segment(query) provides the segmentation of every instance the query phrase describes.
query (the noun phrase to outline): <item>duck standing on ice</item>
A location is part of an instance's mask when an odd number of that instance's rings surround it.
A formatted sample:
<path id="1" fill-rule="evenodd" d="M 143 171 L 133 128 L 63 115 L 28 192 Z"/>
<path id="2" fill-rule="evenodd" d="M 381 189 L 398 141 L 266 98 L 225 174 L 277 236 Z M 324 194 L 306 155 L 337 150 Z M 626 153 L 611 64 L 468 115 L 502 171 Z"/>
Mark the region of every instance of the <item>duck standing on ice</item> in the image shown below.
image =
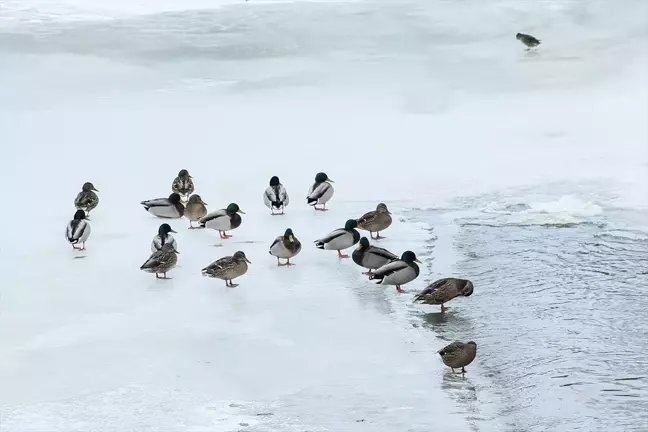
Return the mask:
<path id="1" fill-rule="evenodd" d="M 92 210 L 98 206 L 99 199 L 97 194 L 94 192 L 98 192 L 91 182 L 87 182 L 82 185 L 82 190 L 77 196 L 74 201 L 75 208 L 78 210 L 84 210 L 87 215 L 89 216 L 91 210 Z"/>
<path id="2" fill-rule="evenodd" d="M 357 227 L 357 221 L 353 219 L 348 219 L 344 228 L 336 229 L 320 239 L 319 239 L 314 242 L 317 248 L 325 250 L 337 250 L 339 258 L 349 258 L 349 255 L 343 255 L 340 251 L 350 247 L 359 242 L 361 235 L 355 228 Z"/>
<path id="3" fill-rule="evenodd" d="M 456 297 L 461 296 L 467 297 L 473 294 L 474 288 L 473 284 L 470 280 L 455 278 L 444 278 L 436 281 L 431 284 L 422 291 L 415 297 L 414 302 L 432 305 L 441 305 L 441 312 L 445 312 L 448 308 L 443 305 Z"/>
<path id="4" fill-rule="evenodd" d="M 310 187 L 307 198 L 307 204 L 313 206 L 315 210 L 322 211 L 328 211 L 325 207 L 326 203 L 331 199 L 334 193 L 334 189 L 331 183 L 335 183 L 323 172 L 321 172 L 316 175 L 314 184 Z M 322 208 L 318 208 L 317 205 L 322 205 Z"/>
<path id="5" fill-rule="evenodd" d="M 392 220 L 391 214 L 385 203 L 379 203 L 374 211 L 367 212 L 357 220 L 359 229 L 369 231 L 372 239 L 374 239 L 373 232 L 376 232 L 376 240 L 385 238 L 380 236 L 380 232 L 391 226 Z"/>
<path id="6" fill-rule="evenodd" d="M 288 206 L 289 202 L 289 197 L 285 188 L 280 182 L 279 178 L 277 176 L 273 176 L 270 180 L 269 185 L 266 189 L 263 197 L 265 205 L 270 209 L 272 215 L 284 215 L 284 208 Z M 277 213 L 274 213 L 276 209 Z"/>
<path id="7" fill-rule="evenodd" d="M 470 341 L 466 343 L 455 341 L 437 352 L 441 357 L 444 364 L 452 369 L 454 374 L 456 368 L 462 368 L 459 373 L 466 374 L 465 366 L 469 365 L 476 358 L 477 345 L 474 341 Z"/>
<path id="8" fill-rule="evenodd" d="M 159 250 L 153 252 L 149 258 L 140 268 L 140 269 L 149 273 L 156 273 L 156 278 L 163 279 L 172 279 L 167 277 L 166 273 L 177 265 L 177 254 L 179 253 L 171 243 L 167 243 Z M 164 276 L 162 277 L 158 276 L 161 272 Z"/>
<path id="9" fill-rule="evenodd" d="M 192 221 L 198 221 L 207 214 L 207 210 L 206 205 L 207 205 L 198 194 L 194 194 L 190 196 L 190 197 L 186 205 L 184 214 L 190 222 L 190 226 L 189 229 L 197 228 L 192 225 Z"/>
<path id="10" fill-rule="evenodd" d="M 221 239 L 227 239 L 233 236 L 227 235 L 226 232 L 237 228 L 241 225 L 242 221 L 240 214 L 245 214 L 236 203 L 230 203 L 226 209 L 217 210 L 209 213 L 199 220 L 200 226 L 203 228 L 209 228 L 218 230 Z"/>
<path id="11" fill-rule="evenodd" d="M 91 231 L 90 224 L 87 222 L 85 212 L 82 210 L 77 210 L 74 215 L 73 219 L 67 224 L 66 231 L 66 238 L 75 250 L 84 251 L 85 249 L 85 243 L 90 235 Z M 78 244 L 82 244 L 82 247 L 77 247 Z"/>
<path id="12" fill-rule="evenodd" d="M 277 258 L 278 266 L 293 266 L 289 259 L 296 256 L 300 252 L 302 247 L 300 242 L 294 235 L 292 229 L 288 228 L 283 236 L 278 236 L 270 246 L 269 253 Z M 287 262 L 283 264 L 280 262 L 280 258 L 287 259 Z"/>
<path id="13" fill-rule="evenodd" d="M 158 234 L 154 237 L 151 243 L 151 251 L 155 252 L 162 249 L 165 244 L 171 244 L 176 251 L 177 249 L 177 244 L 175 238 L 169 233 L 178 233 L 165 223 L 161 224 L 158 230 Z"/>
<path id="14" fill-rule="evenodd" d="M 201 270 L 202 275 L 205 276 L 225 280 L 227 287 L 235 287 L 239 284 L 232 284 L 233 279 L 243 275 L 248 271 L 248 263 L 251 264 L 243 251 L 236 251 L 233 255 L 220 258 Z"/>
<path id="15" fill-rule="evenodd" d="M 386 249 L 370 245 L 369 241 L 366 237 L 362 237 L 357 247 L 352 254 L 352 258 L 355 263 L 360 266 L 370 270 L 367 272 L 363 272 L 363 274 L 369 275 L 373 274 L 372 270 L 380 268 L 393 260 L 398 260 L 398 256 L 387 250 Z"/>
<path id="16" fill-rule="evenodd" d="M 401 258 L 390 262 L 377 269 L 373 274 L 369 275 L 369 280 L 378 280 L 377 284 L 390 285 L 395 285 L 398 292 L 403 293 L 407 292 L 400 287 L 410 282 L 419 276 L 420 270 L 417 264 L 422 262 L 416 258 L 415 252 L 407 251 L 402 254 Z"/>
<path id="17" fill-rule="evenodd" d="M 191 176 L 186 169 L 182 169 L 174 180 L 172 184 L 172 192 L 178 193 L 182 197 L 189 197 L 194 191 L 194 184 Z"/>
<path id="18" fill-rule="evenodd" d="M 144 206 L 145 210 L 154 215 L 161 218 L 179 218 L 183 216 L 185 210 L 184 206 L 181 202 L 181 198 L 179 194 L 174 192 L 175 193 L 170 194 L 168 198 L 160 198 L 143 201 L 140 204 Z"/>
<path id="19" fill-rule="evenodd" d="M 532 48 L 537 47 L 541 42 L 541 41 L 530 35 L 521 33 L 517 33 L 516 35 L 516 39 L 517 39 L 526 46 L 527 46 L 527 51 L 531 49 Z"/>

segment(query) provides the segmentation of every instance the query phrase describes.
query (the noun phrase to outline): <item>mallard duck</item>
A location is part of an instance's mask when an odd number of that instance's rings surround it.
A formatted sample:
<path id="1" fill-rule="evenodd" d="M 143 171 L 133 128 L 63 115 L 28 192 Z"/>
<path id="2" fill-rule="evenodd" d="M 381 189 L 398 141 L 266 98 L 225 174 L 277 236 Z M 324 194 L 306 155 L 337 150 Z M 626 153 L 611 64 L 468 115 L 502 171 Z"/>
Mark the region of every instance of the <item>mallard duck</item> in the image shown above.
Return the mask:
<path id="1" fill-rule="evenodd" d="M 160 198 L 143 201 L 140 203 L 144 206 L 145 210 L 154 215 L 161 218 L 179 218 L 183 216 L 185 208 L 181 201 L 180 195 L 177 193 L 171 193 L 168 198 Z"/>
<path id="2" fill-rule="evenodd" d="M 172 184 L 172 191 L 184 197 L 187 197 L 193 193 L 194 189 L 194 184 L 191 176 L 186 169 L 182 169 L 174 180 Z"/>
<path id="3" fill-rule="evenodd" d="M 194 193 L 189 199 L 186 205 L 184 215 L 190 221 L 190 225 L 189 229 L 194 229 L 192 222 L 197 221 L 204 217 L 207 213 L 206 203 L 201 199 L 200 195 Z"/>
<path id="4" fill-rule="evenodd" d="M 177 260 L 177 254 L 180 254 L 171 243 L 164 244 L 160 250 L 153 252 L 149 258 L 140 268 L 140 269 L 150 273 L 156 273 L 156 278 L 169 279 L 166 274 L 170 270 L 176 266 Z M 164 277 L 159 277 L 159 273 L 163 273 Z"/>
<path id="5" fill-rule="evenodd" d="M 274 176 L 270 179 L 269 186 L 265 191 L 263 197 L 265 205 L 271 210 L 271 215 L 283 215 L 285 207 L 287 207 L 289 203 L 289 197 L 285 188 L 280 182 L 278 176 Z M 277 213 L 274 212 L 276 208 Z"/>
<path id="6" fill-rule="evenodd" d="M 78 210 L 84 210 L 89 217 L 91 209 L 92 210 L 98 206 L 99 200 L 98 195 L 94 192 L 98 192 L 91 182 L 85 182 L 82 187 L 82 191 L 78 193 L 78 194 L 74 201 L 75 208 Z"/>
<path id="7" fill-rule="evenodd" d="M 298 239 L 294 235 L 292 229 L 288 228 L 283 236 L 278 236 L 270 246 L 269 253 L 277 258 L 278 266 L 291 266 L 290 259 L 296 256 L 301 250 L 302 246 Z M 286 263 L 282 264 L 281 265 L 280 258 L 287 259 Z"/>
<path id="8" fill-rule="evenodd" d="M 448 309 L 448 308 L 443 305 L 456 297 L 461 296 L 469 297 L 474 291 L 473 283 L 470 281 L 465 279 L 451 278 L 444 278 L 436 281 L 431 284 L 418 294 L 414 299 L 415 302 L 418 302 L 431 305 L 441 305 L 441 311 L 443 312 Z"/>
<path id="9" fill-rule="evenodd" d="M 173 248 L 177 250 L 177 244 L 175 238 L 168 233 L 178 233 L 165 223 L 161 224 L 158 230 L 158 234 L 153 239 L 151 243 L 151 251 L 154 252 L 162 249 L 165 244 L 172 244 Z"/>
<path id="10" fill-rule="evenodd" d="M 375 239 L 377 240 L 385 237 L 380 236 L 379 232 L 384 230 L 390 226 L 392 222 L 391 214 L 384 203 L 379 203 L 374 211 L 367 212 L 357 220 L 358 222 L 358 229 L 366 230 L 370 232 L 370 235 L 373 240 L 373 232 L 377 233 Z"/>
<path id="11" fill-rule="evenodd" d="M 327 175 L 326 173 L 321 172 L 316 175 L 314 184 L 310 187 L 307 198 L 307 204 L 314 206 L 314 209 L 320 211 L 328 211 L 325 207 L 326 203 L 330 200 L 334 193 L 334 189 L 331 183 L 335 183 Z M 322 208 L 318 208 L 317 205 L 322 205 Z"/>
<path id="12" fill-rule="evenodd" d="M 337 250 L 339 258 L 349 258 L 349 256 L 341 254 L 341 250 L 349 248 L 360 241 L 360 233 L 356 230 L 357 224 L 356 220 L 350 218 L 345 224 L 345 228 L 336 229 L 325 236 L 315 241 L 314 242 L 317 248 L 327 250 Z"/>
<path id="13" fill-rule="evenodd" d="M 455 373 L 455 368 L 462 368 L 460 373 L 465 374 L 465 366 L 469 365 L 476 358 L 477 344 L 472 341 L 465 343 L 456 341 L 450 344 L 438 351 L 444 364 L 452 369 L 453 373 Z"/>
<path id="14" fill-rule="evenodd" d="M 398 256 L 383 248 L 374 246 L 370 246 L 369 240 L 365 237 L 362 237 L 357 247 L 352 254 L 352 258 L 355 263 L 362 267 L 369 269 L 368 273 L 367 271 L 362 273 L 368 275 L 374 274 L 371 270 L 379 268 L 393 260 L 397 260 Z"/>
<path id="15" fill-rule="evenodd" d="M 73 249 L 82 251 L 85 250 L 85 243 L 90 235 L 91 231 L 90 224 L 87 222 L 85 212 L 82 210 L 77 210 L 74 215 L 73 219 L 67 224 L 65 235 L 68 242 L 72 245 Z M 76 247 L 77 244 L 82 244 L 81 248 Z"/>
<path id="16" fill-rule="evenodd" d="M 252 264 L 246 257 L 244 252 L 238 251 L 231 256 L 227 256 L 219 259 L 202 269 L 203 276 L 222 279 L 226 281 L 226 286 L 231 287 L 235 287 L 239 284 L 233 284 L 232 280 L 246 273 L 248 269 L 248 263 Z"/>
<path id="17" fill-rule="evenodd" d="M 390 262 L 377 269 L 373 274 L 369 275 L 369 279 L 372 280 L 376 279 L 378 284 L 389 285 L 396 285 L 396 288 L 399 293 L 405 293 L 408 291 L 401 289 L 401 285 L 407 284 L 418 277 L 420 270 L 416 263 L 421 263 L 421 261 L 417 259 L 415 253 L 411 251 L 407 251 L 402 254 L 401 258 Z"/>
<path id="18" fill-rule="evenodd" d="M 541 41 L 530 35 L 521 33 L 517 33 L 516 35 L 516 39 L 520 41 L 526 46 L 527 46 L 527 52 L 530 48 L 537 47 L 541 42 Z"/>
<path id="19" fill-rule="evenodd" d="M 232 230 L 237 228 L 241 225 L 242 221 L 240 214 L 245 214 L 236 203 L 230 203 L 226 209 L 217 210 L 209 213 L 200 219 L 199 222 L 202 228 L 209 228 L 218 230 L 221 238 L 225 240 L 233 236 L 227 235 L 226 231 Z"/>

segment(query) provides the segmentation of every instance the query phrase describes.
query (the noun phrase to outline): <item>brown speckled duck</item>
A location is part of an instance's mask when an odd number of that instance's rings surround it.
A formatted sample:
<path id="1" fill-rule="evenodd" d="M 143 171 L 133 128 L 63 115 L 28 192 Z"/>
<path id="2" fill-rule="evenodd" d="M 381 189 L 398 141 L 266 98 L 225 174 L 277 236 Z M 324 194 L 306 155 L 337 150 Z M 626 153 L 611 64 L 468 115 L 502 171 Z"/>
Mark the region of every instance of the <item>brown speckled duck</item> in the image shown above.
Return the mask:
<path id="1" fill-rule="evenodd" d="M 198 221 L 202 218 L 207 214 L 207 210 L 206 205 L 207 205 L 198 194 L 191 195 L 185 208 L 184 215 L 190 222 L 190 226 L 189 229 L 197 228 L 192 225 L 192 221 Z"/>
<path id="2" fill-rule="evenodd" d="M 392 218 L 387 206 L 383 203 L 379 203 L 374 211 L 367 212 L 357 220 L 358 224 L 358 229 L 369 231 L 371 238 L 376 240 L 386 238 L 384 237 L 380 236 L 380 232 L 388 228 L 392 223 Z M 373 232 L 376 232 L 376 238 L 373 237 Z"/>
<path id="3" fill-rule="evenodd" d="M 423 304 L 436 305 L 441 305 L 441 311 L 443 312 L 448 309 L 443 304 L 459 296 L 469 297 L 473 292 L 474 288 L 472 282 L 466 279 L 450 278 L 444 278 L 436 281 L 431 284 L 422 291 L 414 298 L 414 302 L 418 302 Z"/>
<path id="4" fill-rule="evenodd" d="M 454 369 L 462 368 L 460 373 L 465 374 L 465 366 L 469 365 L 476 358 L 477 344 L 472 341 L 466 343 L 455 341 L 438 351 L 444 364 L 452 369 L 453 373 L 456 373 Z"/>
<path id="5" fill-rule="evenodd" d="M 251 263 L 246 257 L 245 253 L 241 251 L 237 251 L 231 256 L 227 256 L 219 259 L 202 269 L 203 276 L 222 279 L 226 281 L 226 286 L 231 287 L 235 287 L 239 285 L 232 283 L 232 279 L 239 277 L 246 273 L 248 269 L 248 263 Z"/>

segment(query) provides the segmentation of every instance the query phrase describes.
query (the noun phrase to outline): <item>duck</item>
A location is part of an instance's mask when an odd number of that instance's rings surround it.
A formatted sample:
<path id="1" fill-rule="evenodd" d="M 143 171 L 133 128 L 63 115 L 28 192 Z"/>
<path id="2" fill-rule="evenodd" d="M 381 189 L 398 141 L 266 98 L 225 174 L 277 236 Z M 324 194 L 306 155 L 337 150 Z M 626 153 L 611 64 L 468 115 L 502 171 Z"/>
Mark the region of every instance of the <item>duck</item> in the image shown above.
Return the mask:
<path id="1" fill-rule="evenodd" d="M 401 285 L 407 284 L 415 279 L 419 276 L 420 270 L 416 263 L 422 263 L 417 258 L 414 252 L 410 251 L 405 251 L 399 259 L 390 262 L 377 269 L 373 274 L 369 275 L 369 280 L 378 280 L 377 284 L 390 285 L 396 285 L 396 288 L 399 293 L 406 293 L 407 291 L 402 289 Z"/>
<path id="2" fill-rule="evenodd" d="M 315 183 L 310 187 L 307 198 L 307 204 L 313 206 L 315 210 L 322 211 L 327 211 L 326 204 L 332 197 L 334 193 L 334 189 L 331 183 L 335 183 L 323 172 L 319 172 L 315 177 Z M 318 208 L 317 205 L 322 205 L 322 208 Z"/>
<path id="3" fill-rule="evenodd" d="M 177 193 L 183 197 L 189 197 L 194 191 L 194 187 L 193 178 L 186 169 L 179 170 L 178 176 L 174 180 L 172 184 L 172 192 Z"/>
<path id="4" fill-rule="evenodd" d="M 235 287 L 239 284 L 232 284 L 233 279 L 243 275 L 247 272 L 250 262 L 243 251 L 236 251 L 233 255 L 220 258 L 201 270 L 203 276 L 205 276 L 225 280 L 227 287 Z"/>
<path id="5" fill-rule="evenodd" d="M 431 284 L 422 291 L 414 298 L 414 302 L 418 302 L 423 304 L 436 305 L 441 305 L 441 312 L 445 312 L 448 308 L 443 305 L 456 297 L 461 296 L 467 297 L 472 295 L 474 288 L 473 284 L 470 280 L 455 278 L 444 278 L 436 281 Z"/>
<path id="6" fill-rule="evenodd" d="M 263 197 L 265 205 L 270 209 L 272 215 L 284 215 L 284 210 L 288 205 L 290 201 L 285 187 L 281 184 L 279 179 L 277 176 L 273 176 L 270 180 L 269 184 L 264 193 Z M 275 208 L 277 212 L 275 214 Z"/>
<path id="7" fill-rule="evenodd" d="M 206 205 L 209 205 L 203 201 L 200 195 L 194 194 L 189 197 L 188 203 L 186 205 L 184 215 L 189 220 L 190 224 L 189 229 L 193 229 L 197 228 L 192 225 L 193 221 L 198 221 L 207 214 L 207 210 Z"/>
<path id="8" fill-rule="evenodd" d="M 473 340 L 466 343 L 455 341 L 437 352 L 441 357 L 444 364 L 452 369 L 453 373 L 456 373 L 454 369 L 462 368 L 459 373 L 466 374 L 465 366 L 468 366 L 475 359 L 477 350 L 477 345 Z"/>
<path id="9" fill-rule="evenodd" d="M 315 241 L 314 242 L 317 248 L 325 250 L 337 250 L 339 258 L 349 258 L 349 255 L 345 255 L 341 253 L 341 250 L 349 248 L 359 242 L 361 235 L 355 228 L 357 227 L 357 221 L 354 219 L 348 219 L 343 228 L 336 229 L 325 236 Z"/>
<path id="10" fill-rule="evenodd" d="M 227 239 L 233 236 L 226 234 L 226 231 L 232 230 L 237 228 L 241 225 L 242 221 L 240 214 L 246 214 L 236 203 L 230 203 L 226 209 L 217 210 L 209 213 L 205 216 L 199 219 L 200 227 L 203 228 L 209 228 L 218 230 L 220 235 L 221 239 Z"/>
<path id="11" fill-rule="evenodd" d="M 516 39 L 518 40 L 526 46 L 527 46 L 527 52 L 530 48 L 537 47 L 541 42 L 541 41 L 530 35 L 521 33 L 517 33 L 516 35 Z"/>
<path id="12" fill-rule="evenodd" d="M 397 260 L 399 257 L 386 249 L 370 245 L 369 241 L 366 237 L 362 237 L 357 247 L 352 254 L 352 258 L 355 263 L 360 266 L 369 269 L 369 272 L 364 272 L 361 274 L 369 275 L 373 274 L 372 270 L 379 268 L 393 260 Z"/>
<path id="13" fill-rule="evenodd" d="M 87 220 L 85 212 L 79 209 L 75 213 L 72 220 L 67 225 L 65 233 L 66 239 L 72 246 L 74 250 L 85 251 L 85 243 L 89 238 L 91 231 L 91 227 Z M 82 247 L 77 247 L 78 244 L 82 244 Z"/>
<path id="14" fill-rule="evenodd" d="M 358 229 L 369 231 L 371 238 L 376 240 L 386 238 L 384 237 L 380 236 L 380 232 L 388 228 L 392 223 L 392 217 L 385 203 L 379 203 L 374 211 L 367 212 L 358 219 Z M 373 237 L 373 232 L 376 232 L 376 238 Z"/>
<path id="15" fill-rule="evenodd" d="M 184 215 L 185 207 L 181 202 L 181 198 L 179 194 L 174 192 L 170 194 L 168 198 L 160 198 L 143 201 L 141 203 L 147 211 L 155 216 L 162 218 L 180 218 Z"/>
<path id="16" fill-rule="evenodd" d="M 290 263 L 290 259 L 296 256 L 300 252 L 302 247 L 300 241 L 295 237 L 291 228 L 287 228 L 283 236 L 276 237 L 269 250 L 269 254 L 277 257 L 277 266 L 291 266 L 295 264 Z M 282 264 L 279 259 L 287 259 L 287 263 Z"/>
<path id="17" fill-rule="evenodd" d="M 172 279 L 167 276 L 167 272 L 176 266 L 177 262 L 177 255 L 179 252 L 175 249 L 174 244 L 167 243 L 162 246 L 162 248 L 152 253 L 149 258 L 140 268 L 142 270 L 149 273 L 155 273 L 157 279 Z M 158 276 L 162 272 L 163 277 Z"/>
<path id="18" fill-rule="evenodd" d="M 82 187 L 82 191 L 78 193 L 78 194 L 74 201 L 75 208 L 78 210 L 84 210 L 87 216 L 89 216 L 91 210 L 95 209 L 98 205 L 99 201 L 99 196 L 94 192 L 100 192 L 94 186 L 92 182 L 85 182 Z"/>
<path id="19" fill-rule="evenodd" d="M 172 244 L 173 248 L 177 250 L 177 243 L 174 237 L 169 233 L 177 233 L 166 223 L 161 224 L 158 230 L 158 234 L 154 237 L 151 243 L 151 251 L 155 252 L 162 249 L 165 244 Z"/>

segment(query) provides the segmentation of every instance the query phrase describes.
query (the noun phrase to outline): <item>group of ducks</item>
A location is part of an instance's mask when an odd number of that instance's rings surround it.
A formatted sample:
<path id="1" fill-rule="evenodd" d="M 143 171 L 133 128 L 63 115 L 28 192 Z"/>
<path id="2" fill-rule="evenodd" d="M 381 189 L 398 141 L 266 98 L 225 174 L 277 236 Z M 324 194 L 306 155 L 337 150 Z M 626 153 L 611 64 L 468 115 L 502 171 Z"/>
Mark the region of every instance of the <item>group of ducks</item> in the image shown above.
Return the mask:
<path id="1" fill-rule="evenodd" d="M 357 229 L 369 231 L 369 237 L 373 240 L 383 239 L 380 233 L 392 225 L 392 215 L 384 203 L 379 203 L 375 210 L 367 212 L 358 218 L 347 220 L 343 228 L 336 229 L 313 242 L 318 249 L 336 251 L 340 259 L 350 258 L 341 252 L 357 244 L 351 256 L 355 263 L 368 271 L 362 273 L 379 284 L 395 286 L 399 293 L 407 292 L 401 287 L 419 277 L 420 270 L 417 264 L 421 262 L 413 251 L 406 251 L 399 257 L 386 249 L 370 244 L 369 239 L 359 233 Z M 218 231 L 221 239 L 230 239 L 228 232 L 241 227 L 243 210 L 235 203 L 230 203 L 226 208 L 208 212 L 207 205 L 198 194 L 194 194 L 193 177 L 183 168 L 172 183 L 172 193 L 166 198 L 158 198 L 140 202 L 145 210 L 157 217 L 175 219 L 185 217 L 189 220 L 189 229 L 208 228 Z M 86 182 L 74 201 L 76 212 L 66 228 L 66 238 L 75 250 L 85 250 L 85 243 L 90 235 L 89 213 L 99 204 L 98 191 L 91 182 Z M 171 233 L 176 233 L 168 223 L 162 223 L 151 243 L 151 255 L 140 267 L 144 272 L 155 273 L 156 278 L 168 279 L 167 273 L 177 265 L 177 243 Z M 447 310 L 445 303 L 459 296 L 468 297 L 473 293 L 473 284 L 470 280 L 455 278 L 443 278 L 432 283 L 414 297 L 414 301 L 424 304 L 440 305 L 442 313 Z M 231 281 L 247 273 L 250 262 L 243 251 L 237 251 L 233 255 L 220 258 L 202 269 L 201 273 L 205 276 L 224 280 L 227 287 L 238 286 Z M 277 258 L 277 266 L 293 266 L 290 260 L 301 252 L 303 246 L 289 227 L 282 236 L 276 237 L 269 247 L 269 254 Z M 444 363 L 453 370 L 459 368 L 465 374 L 465 367 L 473 361 L 476 355 L 476 343 L 454 342 L 439 351 Z M 334 194 L 333 182 L 326 173 L 319 172 L 306 197 L 306 203 L 318 211 L 327 211 L 326 206 Z M 273 176 L 263 194 L 263 200 L 273 216 L 284 214 L 290 200 L 286 189 L 277 176 Z"/>

